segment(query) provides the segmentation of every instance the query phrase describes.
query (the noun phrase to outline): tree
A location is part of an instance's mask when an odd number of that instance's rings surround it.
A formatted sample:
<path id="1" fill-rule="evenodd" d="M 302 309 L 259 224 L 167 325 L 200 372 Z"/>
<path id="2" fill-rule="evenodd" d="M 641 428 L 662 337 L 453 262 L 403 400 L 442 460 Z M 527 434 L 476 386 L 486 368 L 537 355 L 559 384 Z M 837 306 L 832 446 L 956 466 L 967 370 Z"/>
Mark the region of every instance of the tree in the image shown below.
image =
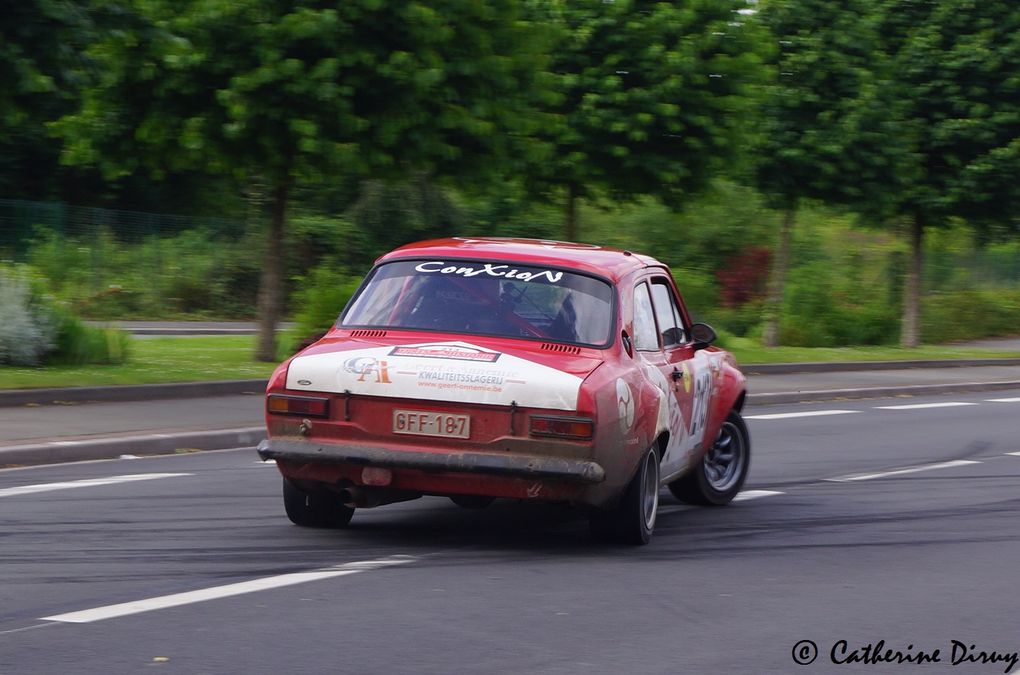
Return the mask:
<path id="1" fill-rule="evenodd" d="M 749 7 L 744 0 L 689 0 L 669 3 L 644 0 L 555 0 L 529 5 L 534 15 L 559 29 L 550 69 L 557 75 L 557 97 L 543 107 L 554 119 L 539 135 L 553 150 L 534 168 L 529 179 L 531 190 L 545 198 L 564 198 L 564 238 L 577 239 L 577 200 L 602 195 L 621 201 L 648 194 L 677 205 L 687 193 L 700 189 L 735 155 L 746 129 L 745 114 L 753 105 L 750 87 L 763 79 L 761 45 L 755 25 L 738 12 Z"/>
<path id="2" fill-rule="evenodd" d="M 877 105 L 874 78 L 880 59 L 880 17 L 872 0 L 853 0 L 835 3 L 825 0 L 767 0 L 757 17 L 768 27 L 778 49 L 777 77 L 767 88 L 755 181 L 758 187 L 783 214 L 773 258 L 764 311 L 763 343 L 770 347 L 779 345 L 779 318 L 784 296 L 791 241 L 799 201 L 816 199 L 831 203 L 860 203 L 871 196 L 876 185 L 898 185 L 897 174 L 887 160 L 891 147 L 902 146 L 891 134 L 876 133 L 889 124 L 874 112 L 884 112 L 887 106 Z"/>
<path id="3" fill-rule="evenodd" d="M 957 217 L 984 229 L 1014 222 L 1020 205 L 1020 81 L 1020 6 L 1006 0 L 948 0 L 934 4 L 915 0 L 889 0 L 883 4 L 883 51 L 886 67 L 879 71 L 880 99 L 898 102 L 881 113 L 890 120 L 884 140 L 907 140 L 907 151 L 890 155 L 889 162 L 896 165 L 901 178 L 896 186 L 881 186 L 871 197 L 898 221 L 908 222 L 911 254 L 905 289 L 901 344 L 915 347 L 920 341 L 919 328 L 923 240 L 926 228 L 944 226 Z"/>
<path id="4" fill-rule="evenodd" d="M 52 178 L 58 163 L 59 150 L 47 135 L 45 125 L 71 109 L 76 95 L 75 71 L 89 26 L 86 13 L 71 2 L 64 0 L 24 0 L 4 4 L 0 9 L 0 107 L 0 192 L 4 197 L 46 198 L 58 182 Z"/>
<path id="5" fill-rule="evenodd" d="M 495 170 L 527 134 L 529 96 L 542 62 L 540 33 L 519 16 L 519 3 L 509 0 L 484 2 L 389 0 L 126 0 L 108 3 L 118 20 L 89 51 L 96 64 L 94 81 L 85 89 L 81 110 L 64 118 L 57 128 L 67 142 L 66 161 L 101 165 L 108 176 L 199 168 L 266 184 L 270 214 L 259 297 L 260 333 L 256 356 L 263 360 L 275 360 L 275 327 L 280 316 L 284 239 L 288 210 L 296 184 L 306 175 L 320 179 L 333 173 L 371 177 L 405 176 L 417 171 L 428 175 L 480 177 Z"/>

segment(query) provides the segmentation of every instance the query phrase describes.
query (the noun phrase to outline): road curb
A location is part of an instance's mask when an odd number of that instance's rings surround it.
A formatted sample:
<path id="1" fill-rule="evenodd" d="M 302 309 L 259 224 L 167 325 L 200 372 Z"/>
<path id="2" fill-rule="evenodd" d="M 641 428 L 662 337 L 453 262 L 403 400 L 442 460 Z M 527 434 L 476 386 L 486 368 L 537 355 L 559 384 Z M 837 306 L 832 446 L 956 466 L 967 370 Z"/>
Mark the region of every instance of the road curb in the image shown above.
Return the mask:
<path id="1" fill-rule="evenodd" d="M 898 370 L 916 369 L 1012 366 L 1020 365 L 1020 358 L 996 358 L 990 359 L 924 360 L 894 361 L 844 362 L 815 362 L 738 365 L 745 375 L 771 375 L 805 373 Z"/>
<path id="2" fill-rule="evenodd" d="M 70 403 L 131 401 L 265 393 L 268 379 L 247 379 L 199 382 L 32 389 L 0 390 L 0 407 Z M 818 362 L 740 365 L 745 375 L 779 375 L 784 374 L 946 368 L 1012 366 L 1020 365 L 1020 358 L 976 359 L 948 361 L 927 360 L 866 362 Z"/>
<path id="3" fill-rule="evenodd" d="M 749 392 L 747 398 L 748 406 L 761 406 L 805 402 L 832 401 L 858 399 L 935 395 L 1016 389 L 1020 389 L 1020 381 L 1000 381 L 998 382 L 980 382 L 889 387 L 819 390 L 808 390 L 792 392 L 758 393 Z"/>
<path id="4" fill-rule="evenodd" d="M 143 456 L 173 454 L 178 452 L 214 450 L 234 448 L 254 447 L 265 438 L 265 428 L 261 426 L 230 429 L 141 435 L 64 441 L 57 440 L 40 443 L 0 447 L 0 466 L 22 466 L 117 458 L 123 455 Z"/>
<path id="5" fill-rule="evenodd" d="M 69 403 L 130 401 L 238 395 L 245 394 L 264 394 L 268 381 L 264 379 L 241 380 L 109 386 L 8 390 L 0 391 L 0 407 Z"/>

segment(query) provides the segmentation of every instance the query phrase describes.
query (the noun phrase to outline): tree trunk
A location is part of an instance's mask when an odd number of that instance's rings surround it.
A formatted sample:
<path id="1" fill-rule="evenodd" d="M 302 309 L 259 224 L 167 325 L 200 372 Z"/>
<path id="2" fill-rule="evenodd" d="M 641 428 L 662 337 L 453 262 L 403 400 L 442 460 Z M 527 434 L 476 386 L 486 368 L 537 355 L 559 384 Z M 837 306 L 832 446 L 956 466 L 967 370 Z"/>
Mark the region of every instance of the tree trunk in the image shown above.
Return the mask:
<path id="1" fill-rule="evenodd" d="M 765 321 L 762 340 L 765 347 L 775 347 L 779 345 L 779 325 L 782 305 L 784 301 L 786 277 L 788 268 L 792 235 L 796 212 L 795 202 L 785 210 L 780 228 L 776 251 L 769 279 L 764 311 Z"/>
<path id="2" fill-rule="evenodd" d="M 578 191 L 577 187 L 574 183 L 570 183 L 567 188 L 564 240 L 570 242 L 577 241 L 577 216 L 576 209 L 578 197 Z"/>
<path id="3" fill-rule="evenodd" d="M 287 203 L 289 195 L 289 182 L 285 178 L 275 186 L 272 196 L 271 216 L 267 234 L 266 246 L 258 297 L 259 329 L 256 356 L 256 360 L 272 362 L 277 361 L 276 346 L 276 329 L 279 322 L 282 308 L 282 288 L 284 264 L 284 239 Z"/>
<path id="4" fill-rule="evenodd" d="M 901 328 L 901 346 L 911 348 L 919 346 L 920 339 L 921 284 L 923 257 L 923 239 L 924 221 L 918 213 L 913 219 L 910 232 L 911 248 L 906 282 L 904 285 L 903 310 Z"/>

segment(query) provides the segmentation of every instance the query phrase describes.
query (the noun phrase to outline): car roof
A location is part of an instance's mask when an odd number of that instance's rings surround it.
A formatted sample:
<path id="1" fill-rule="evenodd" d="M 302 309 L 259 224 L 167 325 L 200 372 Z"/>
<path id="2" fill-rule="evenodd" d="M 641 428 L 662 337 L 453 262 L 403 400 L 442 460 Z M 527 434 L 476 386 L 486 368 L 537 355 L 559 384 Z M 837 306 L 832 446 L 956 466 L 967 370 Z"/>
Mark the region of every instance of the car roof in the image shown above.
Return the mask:
<path id="1" fill-rule="evenodd" d="M 651 266 L 666 267 L 652 257 L 618 249 L 587 244 L 535 239 L 484 237 L 474 238 L 458 237 L 424 241 L 402 246 L 379 258 L 377 263 L 403 259 L 435 258 L 439 260 L 448 259 L 471 259 L 509 261 L 530 265 L 542 265 L 570 268 L 618 281 L 632 271 Z"/>

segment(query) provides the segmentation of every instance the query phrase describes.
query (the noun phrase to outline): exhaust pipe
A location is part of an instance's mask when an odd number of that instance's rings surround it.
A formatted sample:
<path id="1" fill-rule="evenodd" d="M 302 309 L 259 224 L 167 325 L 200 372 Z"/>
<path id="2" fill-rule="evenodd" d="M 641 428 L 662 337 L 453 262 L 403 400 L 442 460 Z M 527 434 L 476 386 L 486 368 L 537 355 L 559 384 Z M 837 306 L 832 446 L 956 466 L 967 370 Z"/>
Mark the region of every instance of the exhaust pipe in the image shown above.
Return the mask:
<path id="1" fill-rule="evenodd" d="M 348 486 L 340 490 L 339 497 L 345 506 L 360 508 L 370 508 L 383 505 L 416 499 L 422 497 L 421 493 L 410 492 L 406 491 L 374 488 L 367 489 L 362 486 Z"/>

